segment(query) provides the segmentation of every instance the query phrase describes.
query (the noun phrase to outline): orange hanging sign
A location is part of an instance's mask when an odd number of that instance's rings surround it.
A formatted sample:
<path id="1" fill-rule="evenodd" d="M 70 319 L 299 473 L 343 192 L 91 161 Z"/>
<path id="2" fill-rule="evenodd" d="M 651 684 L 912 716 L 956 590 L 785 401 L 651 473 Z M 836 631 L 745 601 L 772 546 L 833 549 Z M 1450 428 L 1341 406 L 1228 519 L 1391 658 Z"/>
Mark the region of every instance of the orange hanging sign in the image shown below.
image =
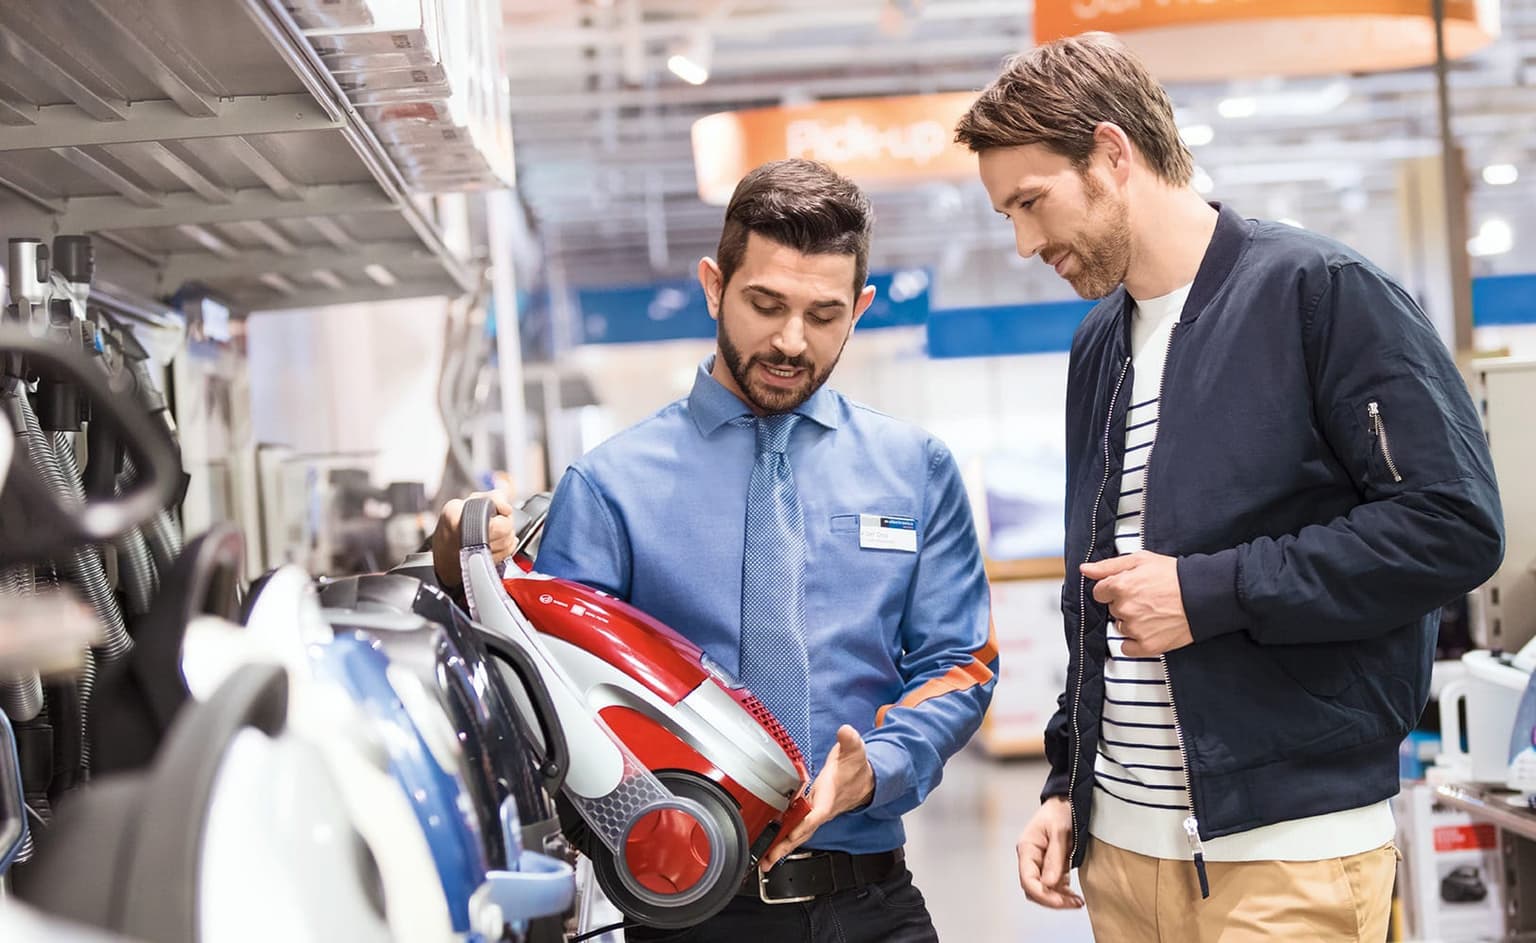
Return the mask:
<path id="1" fill-rule="evenodd" d="M 1035 0 L 1034 35 L 1039 43 L 1091 31 L 1117 33 L 1162 80 L 1211 80 L 1260 75 L 1297 75 L 1393 69 L 1425 65 L 1435 60 L 1434 29 L 1429 0 Z M 1499 33 L 1498 0 L 1445 0 L 1446 46 L 1450 58 L 1464 57 L 1492 41 Z"/>
<path id="2" fill-rule="evenodd" d="M 927 180 L 972 177 L 976 172 L 975 156 L 953 141 L 954 127 L 975 99 L 974 92 L 931 95 L 823 101 L 807 105 L 717 113 L 698 120 L 692 128 L 694 162 L 700 196 L 706 203 L 725 204 L 741 177 L 764 162 L 791 157 L 802 157 L 821 161 L 866 187 L 899 186 Z"/>

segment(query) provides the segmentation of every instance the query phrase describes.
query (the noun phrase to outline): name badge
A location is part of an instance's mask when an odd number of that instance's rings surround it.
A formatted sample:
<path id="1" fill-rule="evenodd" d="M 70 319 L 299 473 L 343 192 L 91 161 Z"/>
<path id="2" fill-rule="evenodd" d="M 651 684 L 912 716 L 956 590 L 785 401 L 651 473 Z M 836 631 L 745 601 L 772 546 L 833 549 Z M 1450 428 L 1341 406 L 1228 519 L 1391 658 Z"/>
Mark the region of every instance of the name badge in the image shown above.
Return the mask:
<path id="1" fill-rule="evenodd" d="M 917 549 L 916 519 L 911 518 L 886 516 L 874 514 L 860 514 L 859 546 L 864 549 L 894 550 L 915 553 Z"/>

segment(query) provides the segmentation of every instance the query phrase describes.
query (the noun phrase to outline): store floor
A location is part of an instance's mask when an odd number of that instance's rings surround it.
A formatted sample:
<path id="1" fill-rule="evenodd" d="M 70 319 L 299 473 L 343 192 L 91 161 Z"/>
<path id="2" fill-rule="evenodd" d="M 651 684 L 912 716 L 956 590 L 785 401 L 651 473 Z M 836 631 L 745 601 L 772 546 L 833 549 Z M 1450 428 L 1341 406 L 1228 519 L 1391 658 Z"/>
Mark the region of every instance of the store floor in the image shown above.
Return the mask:
<path id="1" fill-rule="evenodd" d="M 1042 760 L 997 762 L 971 749 L 949 762 L 942 785 L 919 810 L 907 816 L 909 862 L 917 883 L 926 896 L 941 940 L 971 943 L 1087 943 L 1093 939 L 1085 912 L 1055 912 L 1030 903 L 1019 888 L 1014 843 L 1035 808 L 1046 771 Z"/>

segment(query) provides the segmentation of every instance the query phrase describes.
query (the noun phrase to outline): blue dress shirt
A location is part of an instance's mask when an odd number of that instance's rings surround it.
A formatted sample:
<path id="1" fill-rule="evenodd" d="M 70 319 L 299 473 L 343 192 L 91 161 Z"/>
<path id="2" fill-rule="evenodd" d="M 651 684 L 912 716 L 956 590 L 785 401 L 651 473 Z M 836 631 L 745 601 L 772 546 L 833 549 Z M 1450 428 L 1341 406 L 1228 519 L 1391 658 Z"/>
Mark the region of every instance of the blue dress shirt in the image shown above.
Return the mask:
<path id="1" fill-rule="evenodd" d="M 816 767 L 822 766 L 842 723 L 861 731 L 877 784 L 870 804 L 825 824 L 809 843 L 812 848 L 862 853 L 892 850 L 905 842 L 900 816 L 920 804 L 941 779 L 943 763 L 976 732 L 992 695 L 997 665 L 988 591 L 974 525 L 957 465 L 943 443 L 915 426 L 892 419 L 824 387 L 795 410 L 806 417 L 794 431 L 788 451 L 806 530 L 805 615 L 810 656 L 811 738 Z M 555 494 L 537 559 L 539 572 L 581 582 L 619 597 L 681 632 L 732 673 L 738 669 L 745 511 L 756 446 L 754 430 L 730 423 L 750 409 L 710 375 L 713 357 L 702 362 L 691 394 L 604 443 L 568 468 Z M 916 521 L 916 551 L 861 548 L 860 519 L 862 513 Z"/>

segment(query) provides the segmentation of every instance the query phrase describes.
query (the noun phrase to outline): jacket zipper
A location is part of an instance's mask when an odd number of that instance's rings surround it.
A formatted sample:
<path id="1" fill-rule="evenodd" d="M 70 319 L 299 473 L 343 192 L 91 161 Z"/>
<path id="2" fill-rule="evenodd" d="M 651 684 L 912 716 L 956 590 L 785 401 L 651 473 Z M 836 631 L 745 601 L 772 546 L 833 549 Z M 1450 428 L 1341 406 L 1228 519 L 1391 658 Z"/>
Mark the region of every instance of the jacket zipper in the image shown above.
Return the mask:
<path id="1" fill-rule="evenodd" d="M 1186 801 L 1189 812 L 1183 823 L 1186 838 L 1191 852 L 1203 899 L 1210 898 L 1209 884 L 1193 798 L 1192 781 L 1184 734 L 1179 716 L 1166 654 L 1159 656 L 1164 673 L 1166 689 L 1177 742 L 1179 746 Z M 1143 548 L 1150 550 L 1146 543 L 1149 527 L 1151 462 L 1158 438 L 1154 438 L 1146 458 L 1146 467 L 1143 473 L 1143 498 L 1142 521 Z M 1170 328 L 1167 352 L 1164 356 L 1164 370 L 1159 380 L 1158 397 L 1159 419 L 1162 411 L 1162 399 L 1167 372 L 1166 365 L 1178 324 L 1176 321 Z"/>
<path id="2" fill-rule="evenodd" d="M 1391 453 L 1386 429 L 1378 401 L 1370 401 L 1367 405 L 1368 414 L 1371 424 L 1371 434 L 1378 440 L 1381 451 L 1394 482 L 1401 483 L 1403 479 L 1394 461 Z"/>
<path id="3" fill-rule="evenodd" d="M 1081 737 L 1079 723 L 1079 708 L 1082 692 L 1086 651 L 1086 577 L 1080 573 L 1079 599 L 1079 615 L 1080 621 L 1078 655 L 1079 672 L 1071 713 L 1073 732 L 1073 745 L 1068 798 L 1071 818 L 1072 842 L 1068 860 L 1069 864 L 1076 859 L 1078 844 L 1078 831 L 1075 799 L 1080 757 Z M 1127 357 L 1111 398 L 1105 422 L 1104 445 L 1104 474 L 1092 512 L 1089 546 L 1081 563 L 1085 565 L 1091 561 L 1097 538 L 1097 519 L 1110 477 L 1110 461 L 1109 438 L 1118 397 L 1132 362 L 1131 358 Z"/>

